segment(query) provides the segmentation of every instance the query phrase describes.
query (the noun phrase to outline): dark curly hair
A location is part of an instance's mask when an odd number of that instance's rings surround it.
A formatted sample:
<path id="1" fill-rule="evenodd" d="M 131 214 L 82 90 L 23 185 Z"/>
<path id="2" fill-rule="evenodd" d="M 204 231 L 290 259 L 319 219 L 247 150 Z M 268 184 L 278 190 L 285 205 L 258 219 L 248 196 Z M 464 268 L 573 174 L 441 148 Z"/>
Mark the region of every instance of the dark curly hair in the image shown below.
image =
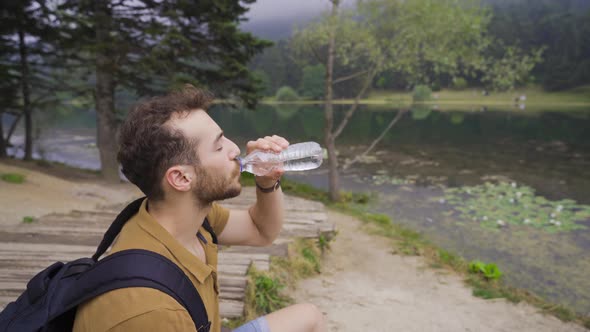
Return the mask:
<path id="1" fill-rule="evenodd" d="M 206 111 L 213 100 L 213 96 L 210 92 L 187 85 L 182 89 L 138 103 L 128 114 L 119 131 L 119 149 L 117 158 L 121 165 L 123 174 L 147 196 L 153 201 L 164 199 L 164 193 L 160 183 L 167 169 L 177 164 L 198 164 L 198 159 L 195 151 L 197 142 L 184 136 L 182 131 L 165 125 L 174 116 L 187 116 L 190 112 L 200 109 Z"/>

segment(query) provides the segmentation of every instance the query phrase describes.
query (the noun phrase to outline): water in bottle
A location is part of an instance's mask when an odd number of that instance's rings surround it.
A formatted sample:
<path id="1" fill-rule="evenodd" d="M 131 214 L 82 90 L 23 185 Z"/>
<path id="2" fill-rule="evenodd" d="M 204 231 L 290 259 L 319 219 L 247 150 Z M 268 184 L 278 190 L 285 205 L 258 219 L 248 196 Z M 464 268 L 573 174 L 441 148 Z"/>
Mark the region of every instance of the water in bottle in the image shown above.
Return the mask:
<path id="1" fill-rule="evenodd" d="M 285 171 L 300 171 L 309 170 L 317 168 L 322 164 L 323 158 L 323 150 L 319 144 L 314 142 L 305 142 L 291 145 L 280 153 L 271 152 L 259 150 L 255 150 L 243 158 L 237 158 L 240 163 L 240 171 L 245 171 L 260 176 L 266 175 L 276 169 L 281 169 Z"/>

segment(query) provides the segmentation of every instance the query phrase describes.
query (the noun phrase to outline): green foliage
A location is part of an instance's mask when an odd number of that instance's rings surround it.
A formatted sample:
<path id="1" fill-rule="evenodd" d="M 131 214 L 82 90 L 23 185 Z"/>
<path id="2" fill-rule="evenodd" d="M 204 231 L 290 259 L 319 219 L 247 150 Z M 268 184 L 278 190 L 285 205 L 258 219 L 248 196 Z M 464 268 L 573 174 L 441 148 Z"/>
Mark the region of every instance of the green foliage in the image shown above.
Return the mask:
<path id="1" fill-rule="evenodd" d="M 422 102 L 431 100 L 432 96 L 432 91 L 428 86 L 424 85 L 418 85 L 414 87 L 414 88 L 412 97 L 414 102 Z"/>
<path id="2" fill-rule="evenodd" d="M 285 193 L 293 194 L 304 198 L 319 201 L 325 203 L 330 203 L 327 192 L 317 189 L 310 185 L 291 181 L 287 179 L 283 179 L 281 182 L 281 187 Z"/>
<path id="3" fill-rule="evenodd" d="M 442 264 L 448 265 L 449 266 L 456 270 L 461 270 L 462 265 L 463 267 L 464 262 L 462 258 L 454 254 L 442 249 L 438 249 L 437 251 L 438 257 L 438 261 Z"/>
<path id="4" fill-rule="evenodd" d="M 362 1 L 360 8 L 375 35 L 379 37 L 380 45 L 386 55 L 385 67 L 404 73 L 411 82 L 427 82 L 443 74 L 457 75 L 461 72 L 469 72 L 481 65 L 482 61 L 482 51 L 489 42 L 489 38 L 486 34 L 491 15 L 479 1 L 468 1 L 454 0 L 448 1 L 426 0 L 402 1 L 378 0 Z"/>
<path id="5" fill-rule="evenodd" d="M 590 218 L 590 206 L 577 204 L 575 201 L 567 199 L 558 201 L 551 201 L 543 197 L 535 195 L 534 189 L 526 186 L 520 186 L 515 183 L 500 182 L 495 184 L 488 182 L 484 184 L 472 187 L 450 188 L 445 190 L 446 201 L 453 206 L 454 211 L 465 219 L 480 223 L 485 228 L 496 229 L 509 226 L 530 227 L 541 229 L 550 232 L 561 232 L 587 228 L 576 223 Z"/>
<path id="6" fill-rule="evenodd" d="M 258 88 L 262 93 L 265 96 L 270 96 L 274 94 L 273 86 L 271 82 L 271 80 L 267 73 L 261 70 L 257 70 L 252 72 L 253 78 L 255 78 L 258 83 Z"/>
<path id="7" fill-rule="evenodd" d="M 273 278 L 263 273 L 256 273 L 253 278 L 254 283 L 256 311 L 262 315 L 270 313 L 283 308 L 289 304 L 290 302 L 289 298 L 282 294 L 281 291 L 285 286 L 281 284 L 277 278 Z"/>
<path id="8" fill-rule="evenodd" d="M 457 90 L 462 90 L 466 89 L 468 84 L 467 83 L 466 79 L 461 77 L 457 77 L 453 78 L 453 88 Z"/>
<path id="9" fill-rule="evenodd" d="M 35 220 L 35 218 L 30 216 L 25 216 L 24 218 L 23 216 L 22 222 L 25 223 L 33 223 Z"/>
<path id="10" fill-rule="evenodd" d="M 322 234 L 320 234 L 320 235 L 318 238 L 317 244 L 322 254 L 323 253 L 326 252 L 325 251 L 330 249 L 330 240 L 326 235 Z"/>
<path id="11" fill-rule="evenodd" d="M 324 64 L 319 64 L 315 65 L 308 65 L 303 68 L 303 74 L 300 89 L 301 95 L 304 97 L 314 99 L 322 99 L 324 95 L 325 89 L 325 74 L 326 70 Z"/>
<path id="12" fill-rule="evenodd" d="M 370 200 L 371 199 L 369 194 L 364 193 L 346 192 L 341 192 L 340 197 L 342 202 L 350 203 L 363 204 L 367 204 Z"/>
<path id="13" fill-rule="evenodd" d="M 494 1 L 494 16 L 490 26 L 490 31 L 495 37 L 504 41 L 510 45 L 519 45 L 527 52 L 545 46 L 544 61 L 536 66 L 534 70 L 535 75 L 548 91 L 562 90 L 590 83 L 590 45 L 589 41 L 590 31 L 590 8 L 587 1 L 567 0 L 557 1 Z"/>
<path id="14" fill-rule="evenodd" d="M 375 214 L 367 213 L 366 216 L 368 220 L 381 226 L 386 226 L 391 225 L 391 220 L 388 215 L 380 214 Z"/>
<path id="15" fill-rule="evenodd" d="M 25 176 L 21 174 L 15 173 L 4 173 L 6 174 L 2 174 L 0 177 L 3 181 L 16 184 L 20 184 L 24 183 L 25 179 Z"/>
<path id="16" fill-rule="evenodd" d="M 255 186 L 255 175 L 252 174 L 247 172 L 242 172 L 241 175 L 240 183 L 244 186 Z"/>
<path id="17" fill-rule="evenodd" d="M 502 275 L 502 273 L 499 269 L 496 264 L 492 263 L 487 264 L 483 262 L 475 260 L 469 264 L 469 272 L 475 274 L 480 274 L 484 276 L 486 280 L 498 280 Z"/>
<path id="18" fill-rule="evenodd" d="M 305 259 L 312 265 L 315 272 L 320 273 L 320 259 L 312 249 L 308 247 L 302 249 L 301 253 L 304 259 Z"/>
<path id="19" fill-rule="evenodd" d="M 350 96 L 356 96 L 361 90 L 364 85 L 370 86 L 375 75 L 383 69 L 384 57 L 380 44 L 375 35 L 368 29 L 368 23 L 357 19 L 356 12 L 349 10 L 341 10 L 337 16 L 325 15 L 319 21 L 307 25 L 304 29 L 295 31 L 291 44 L 294 55 L 301 65 L 309 65 L 317 62 L 318 57 L 327 63 L 327 53 L 330 35 L 334 34 L 334 83 L 339 78 L 338 85 L 333 84 L 337 94 L 340 90 L 348 92 Z M 324 89 L 320 90 L 319 77 L 323 77 L 322 73 L 318 67 L 314 75 L 318 93 Z"/>
<path id="20" fill-rule="evenodd" d="M 104 75 L 112 75 L 118 88 L 126 88 L 140 95 L 159 93 L 186 83 L 214 90 L 218 97 L 237 97 L 249 106 L 253 106 L 259 93 L 260 82 L 246 67 L 252 57 L 271 44 L 239 30 L 238 23 L 248 9 L 244 3 L 222 5 L 212 2 L 184 2 L 177 4 L 172 11 L 168 2 L 158 2 L 139 0 L 132 4 L 126 3 L 115 4 L 108 1 L 94 2 L 68 0 L 60 2 L 51 13 L 60 25 L 57 47 L 64 60 L 82 66 L 92 74 L 98 72 Z M 134 19 L 140 16 L 148 17 L 152 19 Z"/>
<path id="21" fill-rule="evenodd" d="M 487 60 L 487 65 L 482 78 L 482 81 L 489 84 L 495 91 L 508 91 L 512 90 L 520 84 L 521 85 L 528 81 L 530 72 L 536 65 L 542 61 L 543 48 L 533 50 L 530 54 L 526 54 L 521 50 L 513 46 L 505 47 L 502 58 L 491 58 Z"/>
<path id="22" fill-rule="evenodd" d="M 292 88 L 288 86 L 283 86 L 277 91 L 276 96 L 276 100 L 279 101 L 285 102 L 296 101 L 300 98 L 299 97 L 296 91 Z"/>

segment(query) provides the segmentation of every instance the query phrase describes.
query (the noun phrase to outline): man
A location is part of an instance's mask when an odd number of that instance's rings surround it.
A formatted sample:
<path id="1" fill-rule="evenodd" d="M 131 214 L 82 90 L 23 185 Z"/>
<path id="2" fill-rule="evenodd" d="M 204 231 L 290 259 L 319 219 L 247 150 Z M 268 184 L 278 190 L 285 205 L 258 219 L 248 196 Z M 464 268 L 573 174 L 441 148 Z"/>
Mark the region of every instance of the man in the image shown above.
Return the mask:
<path id="1" fill-rule="evenodd" d="M 190 279 L 203 299 L 213 332 L 220 331 L 217 271 L 217 246 L 212 242 L 213 236 L 202 226 L 206 217 L 220 244 L 261 246 L 270 245 L 280 232 L 283 221 L 283 195 L 279 185 L 282 171 L 278 170 L 266 176 L 256 178 L 257 188 L 257 202 L 247 210 L 227 210 L 214 202 L 239 195 L 241 191 L 239 163 L 235 160 L 241 152 L 206 112 L 213 98 L 210 94 L 188 85 L 182 90 L 140 103 L 128 115 L 120 130 L 118 159 L 127 178 L 141 189 L 147 197 L 137 214 L 125 224 L 110 252 L 116 252 L 127 249 L 147 249 L 165 256 L 181 268 Z M 171 297 L 157 290 L 146 288 L 123 288 L 106 293 L 81 305 L 77 312 L 74 327 L 75 332 L 104 331 L 195 331 L 195 326 L 186 309 Z M 322 315 L 314 305 L 300 304 L 283 309 L 248 323 L 236 330 L 240 332 L 324 331 L 325 327 Z M 284 138 L 277 136 L 267 137 L 246 143 L 248 153 L 256 149 L 280 152 L 290 144 Z"/>

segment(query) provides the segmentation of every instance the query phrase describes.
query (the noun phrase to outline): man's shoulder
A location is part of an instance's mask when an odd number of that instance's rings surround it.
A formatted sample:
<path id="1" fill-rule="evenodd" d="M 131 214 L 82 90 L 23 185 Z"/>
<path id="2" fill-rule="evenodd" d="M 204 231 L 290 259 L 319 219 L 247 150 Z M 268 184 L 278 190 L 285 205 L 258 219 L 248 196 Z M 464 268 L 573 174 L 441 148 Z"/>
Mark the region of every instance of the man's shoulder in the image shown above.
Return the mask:
<path id="1" fill-rule="evenodd" d="M 211 210 L 207 216 L 209 222 L 216 235 L 221 234 L 227 224 L 229 218 L 230 210 L 222 206 L 215 202 L 212 205 Z"/>
<path id="2" fill-rule="evenodd" d="M 162 319 L 162 315 L 178 316 L 178 312 L 183 316 L 190 318 L 185 308 L 174 299 L 167 294 L 155 289 L 140 287 L 124 288 L 111 291 L 96 297 L 86 302 L 78 307 L 74 327 L 74 331 L 80 332 L 85 331 L 107 331 L 119 325 L 132 319 L 140 317 L 140 323 L 146 325 L 145 330 L 151 330 L 150 324 L 156 324 L 155 320 Z"/>

